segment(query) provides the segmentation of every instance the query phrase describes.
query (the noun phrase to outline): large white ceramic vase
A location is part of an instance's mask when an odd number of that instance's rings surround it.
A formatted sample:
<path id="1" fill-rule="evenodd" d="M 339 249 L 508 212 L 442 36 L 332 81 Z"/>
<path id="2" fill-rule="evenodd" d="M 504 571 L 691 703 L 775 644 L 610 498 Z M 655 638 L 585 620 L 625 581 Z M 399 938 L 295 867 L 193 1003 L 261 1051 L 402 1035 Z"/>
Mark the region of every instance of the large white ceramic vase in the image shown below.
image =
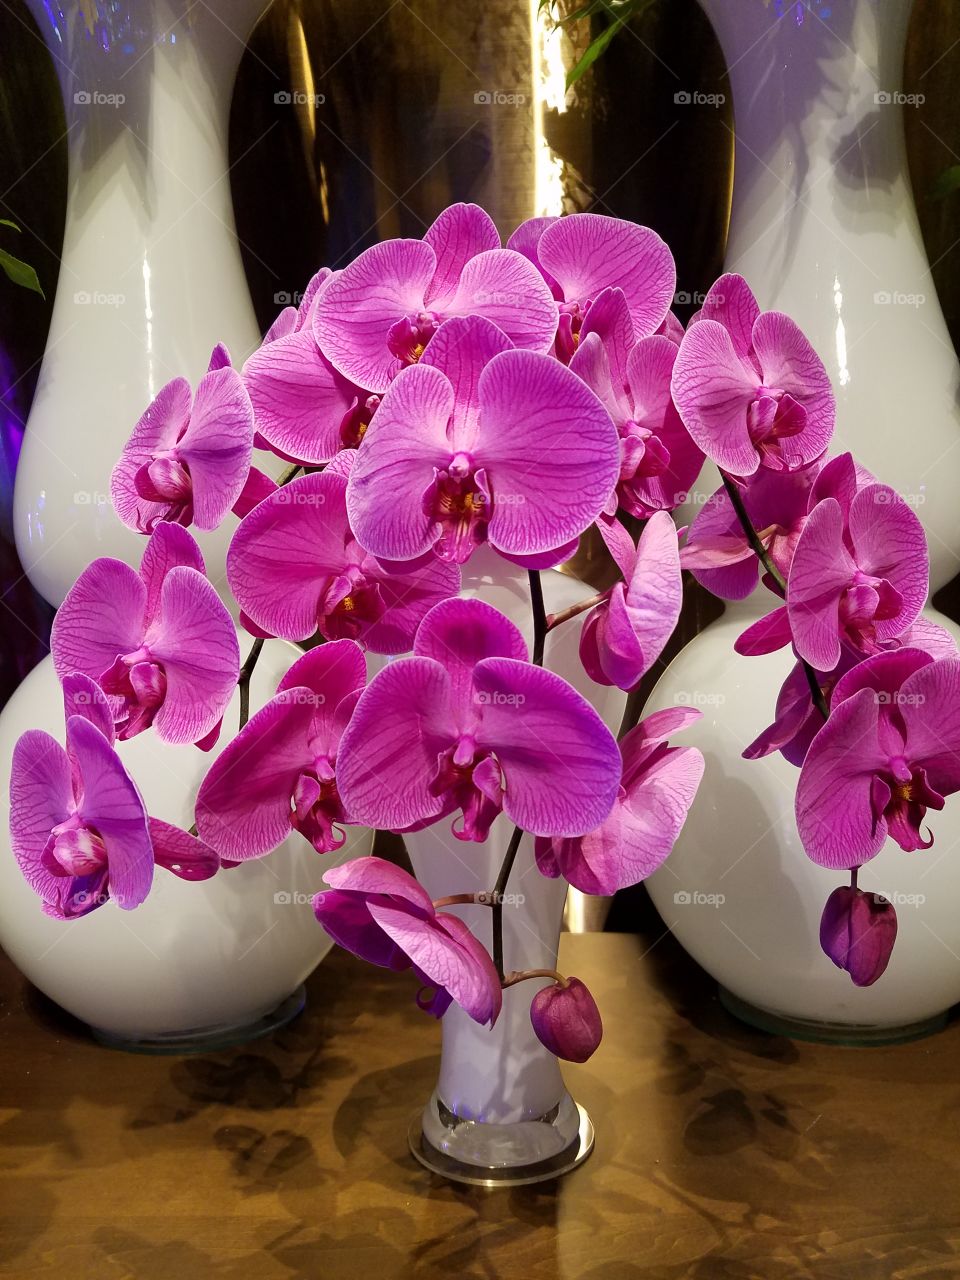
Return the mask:
<path id="1" fill-rule="evenodd" d="M 322 888 L 323 870 L 349 858 L 370 854 L 374 834 L 367 828 L 348 828 L 346 845 L 337 854 L 321 856 L 296 832 L 273 854 L 220 872 L 209 881 L 189 884 L 158 868 L 148 900 L 132 912 L 109 903 L 87 916 L 65 923 L 43 915 L 38 899 L 23 879 L 11 853 L 5 820 L 0 850 L 0 944 L 24 975 L 47 996 L 88 1025 L 100 1039 L 117 1046 L 156 1052 L 199 1051 L 261 1035 L 293 1017 L 303 1003 L 302 983 L 333 945 L 314 917 L 310 899 Z M 226 711 L 221 739 L 211 753 L 163 744 L 151 730 L 118 745 L 118 752 L 138 785 L 150 814 L 188 830 L 198 787 L 211 762 L 236 732 L 239 711 L 237 693 Z M 6 792 L 14 743 L 25 729 L 41 728 L 63 742 L 63 704 L 51 657 L 30 673 L 0 715 L 0 775 Z M 277 640 L 267 642 L 251 680 L 250 705 L 253 712 L 269 699 L 299 651 L 293 645 Z"/>
<path id="2" fill-rule="evenodd" d="M 960 548 L 958 366 L 933 288 L 916 218 L 904 148 L 903 113 L 914 105 L 900 93 L 904 40 L 912 0 L 838 0 L 770 5 L 763 0 L 700 0 L 723 46 L 733 89 L 736 139 L 734 195 L 726 267 L 747 277 L 763 308 L 790 313 L 813 341 L 831 376 L 838 403 L 835 451 L 850 449 L 876 476 L 902 492 L 924 522 L 930 546 L 932 591 L 954 575 Z M 761 658 L 738 658 L 731 647 L 740 631 L 776 601 L 760 589 L 689 644 L 660 680 L 646 711 L 681 701 L 697 705 L 705 717 L 687 736 L 704 750 L 708 769 L 674 854 L 648 884 L 659 911 L 685 948 L 718 980 L 729 1007 L 752 1020 L 800 1035 L 868 1041 L 911 1036 L 938 1025 L 948 1007 L 960 1000 L 960 807 L 931 815 L 936 842 L 930 851 L 905 855 L 891 840 L 861 874 L 861 886 L 888 895 L 898 911 L 899 935 L 888 970 L 874 986 L 860 990 L 820 952 L 817 927 L 826 895 L 845 878 L 810 864 L 797 837 L 793 807 L 797 771 L 777 754 L 755 763 L 743 761 L 739 753 L 772 718 L 777 691 L 793 660 L 786 651 Z M 953 627 L 931 609 L 927 616 Z"/>
<path id="3" fill-rule="evenodd" d="M 26 0 L 51 54 L 62 89 L 68 134 L 68 194 L 61 268 L 47 347 L 19 461 L 15 489 L 14 523 L 19 556 L 36 590 L 58 605 L 77 576 L 98 555 L 135 559 L 142 548 L 120 525 L 109 500 L 109 477 L 120 450 L 143 410 L 164 383 L 181 374 L 195 382 L 203 372 L 214 344 L 225 341 L 238 364 L 260 341 L 243 271 L 233 217 L 227 159 L 228 116 L 233 82 L 245 41 L 268 0 L 128 0 L 96 5 L 77 0 Z M 199 536 L 212 579 L 220 579 L 230 528 Z"/>
<path id="4" fill-rule="evenodd" d="M 442 1019 L 442 1056 L 437 1088 L 410 1130 L 413 1153 L 431 1169 L 455 1180 L 485 1184 L 516 1184 L 547 1179 L 572 1168 L 589 1154 L 593 1142 L 592 1125 L 566 1090 L 558 1063 L 534 1035 L 529 1013 L 531 998 L 550 980 L 527 980 L 504 991 L 503 1010 L 494 1028 L 478 1026 L 454 1003 Z M 503 909 L 504 963 L 507 970 L 556 969 L 567 882 L 547 879 L 536 869 L 531 838 L 524 836 L 506 891 L 507 901 Z M 415 872 L 433 898 L 492 889 L 514 827 L 501 814 L 484 844 L 463 843 L 452 835 L 449 818 L 404 839 Z M 514 621 L 532 644 L 533 628 L 526 573 L 509 565 L 488 548 L 481 548 L 464 568 L 464 594 L 484 599 Z M 548 636 L 544 665 L 569 680 L 594 706 L 614 733 L 618 728 L 626 697 L 618 690 L 595 686 L 586 676 L 577 656 L 582 619 L 573 619 Z M 593 594 L 583 583 L 556 570 L 541 574 L 547 612 L 557 612 Z M 444 908 L 460 915 L 488 948 L 492 942 L 491 911 L 481 905 Z"/>

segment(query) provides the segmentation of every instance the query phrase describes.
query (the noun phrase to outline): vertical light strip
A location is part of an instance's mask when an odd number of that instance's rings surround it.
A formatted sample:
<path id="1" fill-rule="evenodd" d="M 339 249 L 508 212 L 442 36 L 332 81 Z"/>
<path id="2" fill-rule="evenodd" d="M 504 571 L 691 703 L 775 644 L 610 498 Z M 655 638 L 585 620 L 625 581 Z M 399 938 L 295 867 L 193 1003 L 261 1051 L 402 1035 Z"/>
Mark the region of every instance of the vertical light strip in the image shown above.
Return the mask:
<path id="1" fill-rule="evenodd" d="M 530 39 L 532 62 L 533 109 L 532 116 L 534 154 L 534 216 L 559 216 L 563 211 L 563 161 L 551 151 L 544 130 L 544 113 L 547 109 L 562 114 L 566 109 L 565 69 L 562 49 L 563 31 L 553 20 L 547 9 L 540 10 L 539 0 L 530 0 Z"/>

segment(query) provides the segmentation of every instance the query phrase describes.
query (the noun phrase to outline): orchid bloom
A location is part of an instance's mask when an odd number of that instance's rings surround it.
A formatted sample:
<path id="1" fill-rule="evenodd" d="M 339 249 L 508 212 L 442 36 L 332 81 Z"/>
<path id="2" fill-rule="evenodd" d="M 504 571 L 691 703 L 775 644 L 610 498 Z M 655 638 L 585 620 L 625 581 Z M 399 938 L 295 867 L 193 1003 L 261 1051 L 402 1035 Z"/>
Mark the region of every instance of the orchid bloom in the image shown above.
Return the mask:
<path id="1" fill-rule="evenodd" d="M 668 512 L 657 512 L 647 523 L 635 549 L 624 527 L 617 522 L 608 525 L 602 520 L 598 526 L 625 578 L 613 587 L 605 600 L 588 614 L 580 635 L 580 657 L 587 674 L 597 683 L 632 691 L 657 659 L 675 629 L 681 610 L 683 593 L 677 531 Z"/>
<path id="2" fill-rule="evenodd" d="M 64 678 L 66 750 L 47 733 L 32 729 L 23 734 L 14 748 L 10 785 L 12 850 L 25 878 L 42 900 L 44 913 L 64 921 L 87 914 L 112 898 L 122 909 L 133 909 L 145 900 L 151 887 L 155 862 L 187 880 L 207 879 L 219 869 L 219 858 L 199 841 L 176 828 L 148 817 L 139 791 L 114 750 L 114 726 L 106 697 L 92 680 L 77 673 Z"/>
<path id="3" fill-rule="evenodd" d="M 121 521 L 130 528 L 149 535 L 164 520 L 208 531 L 217 528 L 241 497 L 251 474 L 254 427 L 254 412 L 239 374 L 222 360 L 226 349 L 218 348 L 214 353 L 211 370 L 201 379 L 193 396 L 187 379 L 177 377 L 164 386 L 140 418 L 112 473 L 110 488 L 112 502 Z"/>
<path id="4" fill-rule="evenodd" d="M 801 772 L 795 801 L 798 828 L 805 851 L 814 862 L 832 869 L 853 869 L 876 855 L 889 835 L 905 852 L 930 847 L 933 838 L 924 839 L 919 828 L 928 808 L 943 809 L 944 797 L 960 788 L 960 656 L 935 659 L 918 649 L 904 649 L 871 657 L 841 677 L 834 691 L 830 717 L 809 746 Z"/>
<path id="5" fill-rule="evenodd" d="M 486 319 L 473 317 L 448 320 L 418 365 L 403 371 L 388 390 L 358 451 L 347 490 L 347 511 L 357 540 L 373 555 L 394 561 L 414 559 L 431 550 L 442 559 L 463 562 L 483 540 L 507 556 L 534 556 L 560 547 L 583 532 L 602 511 L 620 470 L 617 435 L 607 411 L 581 380 L 550 357 L 510 348 L 509 339 Z"/>
<path id="6" fill-rule="evenodd" d="M 682 338 L 673 373 L 672 392 L 678 412 L 693 440 L 716 465 L 733 476 L 747 477 L 761 465 L 774 470 L 795 470 L 815 460 L 826 448 L 834 430 L 835 402 L 824 364 L 796 324 L 780 312 L 762 312 L 743 277 L 730 274 L 722 276 L 708 292 L 702 309 Z"/>
<path id="7" fill-rule="evenodd" d="M 557 301 L 559 320 L 555 347 L 557 356 L 566 364 L 576 351 L 587 315 L 603 291 L 612 287 L 622 291 L 632 320 L 635 341 L 654 334 L 666 322 L 676 285 L 676 268 L 668 246 L 652 229 L 625 220 L 584 212 L 557 219 L 535 218 L 520 225 L 508 241 L 508 247 L 524 254 L 538 267 Z"/>
<path id="8" fill-rule="evenodd" d="M 875 983 L 886 969 L 897 936 L 897 918 L 893 905 L 881 895 L 867 892 L 851 885 L 839 887 L 831 893 L 825 905 L 820 924 L 820 944 L 823 951 L 837 966 L 848 972 L 855 985 L 865 987 Z"/>
<path id="9" fill-rule="evenodd" d="M 745 759 L 758 759 L 779 749 L 786 760 L 798 767 L 802 765 L 810 744 L 824 724 L 822 716 L 812 700 L 810 684 L 802 664 L 797 662 L 782 686 L 778 696 L 774 721 L 742 752 Z M 914 648 L 922 650 L 935 659 L 957 655 L 957 645 L 950 633 L 943 628 L 921 617 L 895 640 L 884 642 L 884 649 Z M 864 659 L 847 645 L 842 645 L 840 662 L 829 672 L 814 670 L 814 676 L 829 707 L 832 700 L 833 691 L 840 679 Z"/>
<path id="10" fill-rule="evenodd" d="M 586 986 L 579 978 L 569 977 L 542 988 L 532 999 L 530 1011 L 532 1025 L 539 1040 L 554 1055 L 567 1061 L 584 1062 L 596 1051 L 602 1038 L 602 1022 L 595 1000 Z"/>
<path id="11" fill-rule="evenodd" d="M 620 756 L 612 735 L 589 704 L 559 676 L 529 663 L 527 647 L 518 629 L 494 608 L 476 599 L 454 599 L 437 604 L 421 623 L 411 657 L 397 659 L 377 674 L 362 695 L 341 743 L 339 770 L 340 792 L 355 822 L 395 830 L 422 827 L 461 808 L 462 819 L 452 827 L 459 840 L 483 841 L 501 808 L 522 829 L 538 835 L 578 835 L 604 821 L 613 806 L 620 779 Z"/>
<path id="12" fill-rule="evenodd" d="M 564 877 L 575 887 L 588 894 L 609 895 L 644 880 L 665 861 L 679 835 L 705 769 L 702 753 L 694 747 L 679 748 L 668 745 L 667 736 L 686 727 L 702 717 L 695 709 L 678 707 L 651 714 L 621 739 L 622 779 L 613 811 L 599 826 L 581 837 L 557 839 L 538 838 L 534 845 L 539 871 L 551 878 Z"/>
<path id="13" fill-rule="evenodd" d="M 459 567 L 431 557 L 422 564 L 383 566 L 359 545 L 349 527 L 346 503 L 347 477 L 357 454 L 344 453 L 323 472 L 308 474 L 277 490 L 242 521 L 233 538 L 227 558 L 227 573 L 230 586 L 245 615 L 260 632 L 293 640 L 306 640 L 318 630 L 326 639 L 352 638 L 379 654 L 409 652 L 419 622 L 434 604 L 460 592 Z"/>
<path id="14" fill-rule="evenodd" d="M 187 531 L 176 524 L 160 523 L 146 543 L 139 572 L 120 561 L 103 557 L 92 562 L 69 591 L 54 620 L 50 648 L 59 678 L 79 671 L 96 681 L 111 700 L 120 739 L 129 739 L 152 725 L 165 743 L 211 745 L 239 676 L 239 648 L 234 624 L 211 583 L 206 579 L 200 549 Z"/>
<path id="15" fill-rule="evenodd" d="M 254 714 L 214 762 L 199 789 L 196 806 L 196 823 L 199 836 L 231 863 L 260 857 L 278 847 L 293 829 L 298 831 L 322 854 L 342 847 L 346 836 L 334 825 L 350 821 L 338 791 L 337 763 L 340 738 L 367 677 L 362 651 L 352 640 L 344 639 L 318 646 L 295 661 L 280 683 L 276 696 Z"/>
<path id="16" fill-rule="evenodd" d="M 516 347 L 542 352 L 550 350 L 557 327 L 556 305 L 540 274 L 522 255 L 501 247 L 499 235 L 490 217 L 476 205 L 454 204 L 443 211 L 420 240 L 398 239 L 385 241 L 364 251 L 324 287 L 317 301 L 312 327 L 322 353 L 344 377 L 376 394 L 384 392 L 399 369 L 418 361 L 440 326 L 454 316 L 481 315 L 496 323 Z"/>
<path id="17" fill-rule="evenodd" d="M 410 873 L 377 857 L 363 857 L 327 871 L 324 878 L 330 888 L 315 895 L 314 908 L 317 919 L 338 944 L 370 963 L 399 972 L 410 968 L 424 986 L 418 998 L 419 1006 L 439 1019 L 454 1001 L 477 1023 L 493 1026 L 500 1012 L 502 1000 L 500 979 L 489 954 L 458 916 L 436 910 L 428 894 Z"/>
<path id="18" fill-rule="evenodd" d="M 341 375 L 321 352 L 313 331 L 313 317 L 322 291 L 335 276 L 328 268 L 314 275 L 297 309 L 291 306 L 282 311 L 266 335 L 261 346 L 243 365 L 242 376 L 253 407 L 257 432 L 266 444 L 285 458 L 305 464 L 324 464 L 343 447 L 359 442 L 378 401 Z"/>
<path id="19" fill-rule="evenodd" d="M 598 395 L 613 419 L 620 437 L 620 472 L 615 493 L 611 494 L 605 513 L 612 516 L 619 505 L 640 519 L 660 510 L 671 510 L 684 501 L 699 473 L 705 457 L 683 425 L 673 403 L 670 390 L 672 371 L 679 347 L 666 336 L 649 336 L 637 342 L 629 308 L 622 289 L 607 289 L 600 294 L 583 320 L 579 344 L 569 366 Z"/>

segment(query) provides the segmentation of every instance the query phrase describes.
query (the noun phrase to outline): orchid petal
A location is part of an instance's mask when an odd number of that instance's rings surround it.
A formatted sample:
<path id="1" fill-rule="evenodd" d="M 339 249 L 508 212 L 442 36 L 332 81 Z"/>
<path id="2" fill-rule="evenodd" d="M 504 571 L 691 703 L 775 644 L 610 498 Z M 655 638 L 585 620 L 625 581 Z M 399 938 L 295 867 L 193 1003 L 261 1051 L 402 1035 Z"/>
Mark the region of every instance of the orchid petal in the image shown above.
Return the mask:
<path id="1" fill-rule="evenodd" d="M 148 823 L 155 864 L 165 868 L 181 879 L 192 882 L 204 881 L 214 876 L 220 870 L 220 857 L 215 851 L 200 840 L 177 827 L 150 816 Z"/>
<path id="2" fill-rule="evenodd" d="M 150 520 L 165 515 L 166 504 L 150 502 L 140 497 L 135 486 L 135 474 L 159 452 L 175 446 L 189 419 L 192 399 L 189 382 L 182 378 L 175 378 L 164 386 L 142 415 L 113 470 L 110 483 L 111 500 L 120 520 L 128 527 L 138 531 L 149 525 Z"/>
<path id="3" fill-rule="evenodd" d="M 677 354 L 671 385 L 674 402 L 685 427 L 699 449 L 722 469 L 736 476 L 751 476 L 759 465 L 759 457 L 748 430 L 748 408 L 756 396 L 757 377 L 748 370 L 737 353 L 730 335 L 724 327 L 714 321 L 702 320 L 687 330 Z"/>
<path id="4" fill-rule="evenodd" d="M 118 656 L 138 650 L 143 637 L 147 590 L 140 576 L 129 566 L 117 560 L 102 558 L 91 563 L 67 594 L 55 617 L 51 634 L 51 650 L 57 674 L 61 679 L 73 672 L 79 672 L 97 681 L 110 668 Z"/>
<path id="5" fill-rule="evenodd" d="M 193 522 L 199 529 L 208 531 L 217 528 L 240 495 L 250 469 L 253 445 L 254 421 L 253 409 L 239 374 L 231 368 L 225 367 L 206 374 L 197 387 L 187 428 L 177 445 L 178 454 L 189 467 L 192 484 Z"/>
<path id="6" fill-rule="evenodd" d="M 493 322 L 518 348 L 546 353 L 552 345 L 557 327 L 556 303 L 541 275 L 526 258 L 508 249 L 495 249 L 478 254 L 466 263 L 456 291 L 444 308 L 448 315 L 480 315 Z"/>
<path id="7" fill-rule="evenodd" d="M 426 294 L 426 303 L 429 308 L 440 310 L 445 308 L 451 296 L 455 293 L 462 271 L 470 259 L 485 251 L 501 248 L 500 236 L 490 216 L 476 204 L 459 203 L 445 208 L 424 234 L 423 239 L 436 253 L 436 269 Z"/>

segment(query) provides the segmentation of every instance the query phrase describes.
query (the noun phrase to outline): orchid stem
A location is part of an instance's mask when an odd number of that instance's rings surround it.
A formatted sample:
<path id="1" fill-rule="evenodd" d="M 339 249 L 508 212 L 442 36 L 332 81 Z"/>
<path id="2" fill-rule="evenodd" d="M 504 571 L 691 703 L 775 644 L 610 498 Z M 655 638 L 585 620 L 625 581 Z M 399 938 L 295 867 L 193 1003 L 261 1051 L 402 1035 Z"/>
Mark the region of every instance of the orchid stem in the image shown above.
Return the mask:
<path id="1" fill-rule="evenodd" d="M 456 905 L 482 905 L 490 907 L 494 905 L 493 893 L 485 891 L 473 893 L 462 893 L 445 896 L 433 901 L 434 908 L 438 910 L 444 907 Z"/>
<path id="2" fill-rule="evenodd" d="M 240 699 L 239 730 L 243 728 L 249 719 L 249 692 L 250 680 L 264 644 L 264 638 L 256 638 L 247 657 L 240 670 L 238 680 Z"/>
<path id="3" fill-rule="evenodd" d="M 603 591 L 579 603 L 572 605 L 557 613 L 548 615 L 546 619 L 546 629 L 548 633 L 563 623 L 574 618 L 604 602 L 609 596 L 609 591 Z"/>
<path id="4" fill-rule="evenodd" d="M 552 978 L 559 984 L 566 988 L 569 984 L 568 980 L 556 970 L 543 968 L 524 971 L 515 971 L 504 975 L 501 986 L 506 988 L 525 980 L 537 978 Z"/>
<path id="5" fill-rule="evenodd" d="M 503 896 L 518 850 L 523 831 L 518 825 L 512 835 L 501 866 L 493 892 L 492 918 L 493 934 L 493 962 L 502 982 L 504 978 L 503 953 L 503 932 L 502 928 Z"/>
<path id="6" fill-rule="evenodd" d="M 532 663 L 537 666 L 543 666 L 545 640 L 548 626 L 545 612 L 541 578 L 538 570 L 530 570 L 528 574 L 534 626 L 534 637 Z"/>
<path id="7" fill-rule="evenodd" d="M 283 487 L 297 477 L 303 466 L 295 463 L 288 467 L 281 473 L 276 482 L 278 487 Z"/>
<path id="8" fill-rule="evenodd" d="M 756 532 L 736 485 L 728 475 L 721 470 L 720 475 L 727 495 L 750 546 L 781 594 L 785 598 L 787 585 L 785 579 Z M 825 721 L 829 718 L 829 709 L 825 696 L 812 666 L 801 657 L 800 661 L 808 684 L 813 704 Z"/>

